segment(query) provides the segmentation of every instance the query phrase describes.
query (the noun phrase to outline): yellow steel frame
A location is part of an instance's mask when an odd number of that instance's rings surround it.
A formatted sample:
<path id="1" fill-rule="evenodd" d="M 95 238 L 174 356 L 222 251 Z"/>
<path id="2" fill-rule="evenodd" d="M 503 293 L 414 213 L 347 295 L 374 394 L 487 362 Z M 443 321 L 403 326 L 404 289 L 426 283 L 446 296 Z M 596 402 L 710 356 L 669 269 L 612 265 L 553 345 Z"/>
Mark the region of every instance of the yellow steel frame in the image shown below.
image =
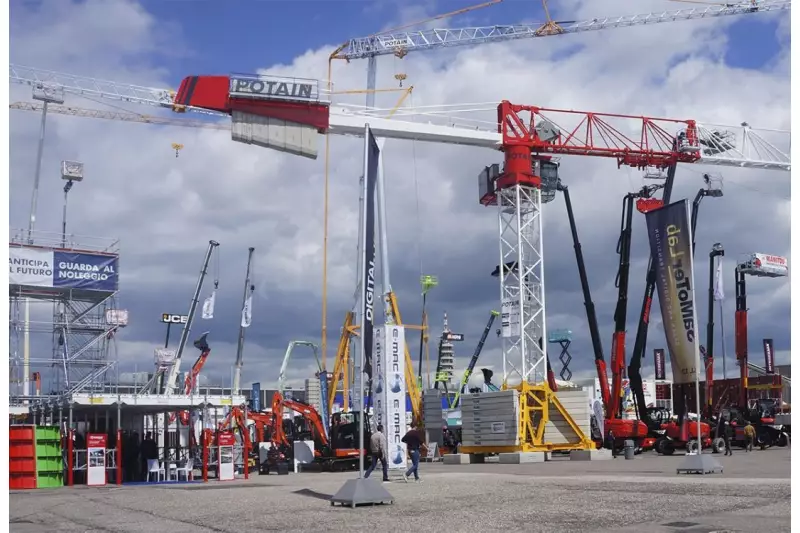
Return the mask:
<path id="1" fill-rule="evenodd" d="M 519 385 L 505 388 L 518 390 L 520 403 L 519 422 L 520 446 L 461 446 L 462 453 L 482 454 L 493 453 L 524 452 L 544 452 L 595 449 L 595 443 L 587 437 L 558 399 L 556 393 L 552 391 L 546 383 L 539 385 L 532 385 L 525 382 Z M 568 443 L 550 443 L 545 441 L 545 428 L 551 418 L 551 414 L 553 409 L 562 416 L 577 437 L 576 441 Z"/>
<path id="2" fill-rule="evenodd" d="M 347 311 L 335 358 L 332 383 L 329 389 L 328 400 L 328 411 L 332 412 L 336 392 L 339 383 L 342 383 L 343 393 L 343 411 L 349 404 L 348 392 L 350 381 L 348 374 L 351 337 L 359 335 L 360 326 L 354 323 L 354 313 Z M 413 419 L 418 422 L 422 422 L 420 385 L 417 380 L 408 346 L 406 343 L 405 354 L 405 375 L 409 397 L 411 399 Z M 388 297 L 392 311 L 392 316 L 394 323 L 407 329 L 427 331 L 427 326 L 407 325 L 402 324 L 399 308 L 394 293 L 389 293 Z"/>

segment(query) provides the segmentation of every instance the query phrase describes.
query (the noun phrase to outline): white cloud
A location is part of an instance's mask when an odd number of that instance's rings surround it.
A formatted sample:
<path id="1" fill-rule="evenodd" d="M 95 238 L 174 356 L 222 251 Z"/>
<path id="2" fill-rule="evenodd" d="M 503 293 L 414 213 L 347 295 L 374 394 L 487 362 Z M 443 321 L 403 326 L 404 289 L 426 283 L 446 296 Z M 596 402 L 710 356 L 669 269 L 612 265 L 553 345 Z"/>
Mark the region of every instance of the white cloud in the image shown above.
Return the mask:
<path id="1" fill-rule="evenodd" d="M 254 281 L 259 289 L 247 351 L 244 382 L 276 380 L 279 362 L 291 335 L 318 340 L 321 275 L 323 159 L 312 161 L 232 142 L 226 132 L 149 126 L 55 116 L 49 119 L 38 228 L 56 231 L 60 222 L 61 188 L 53 184 L 60 159 L 79 159 L 85 163 L 87 178 L 70 193 L 70 232 L 121 237 L 122 300 L 134 311 L 130 328 L 119 337 L 126 364 L 136 358 L 145 367 L 163 334 L 155 319 L 165 306 L 183 308 L 190 295 L 208 238 L 220 241 L 220 297 L 227 300 L 215 336 L 229 348 L 235 346 L 236 324 L 247 246 L 256 246 Z M 394 74 L 403 71 L 414 88 L 413 105 L 510 101 L 561 108 L 687 118 L 734 125 L 746 120 L 759 127 L 789 128 L 788 25 L 779 25 L 783 50 L 766 71 L 731 68 L 722 61 L 731 44 L 724 29 L 734 20 L 712 19 L 494 45 L 379 60 L 378 87 L 397 87 Z M 406 317 L 418 316 L 419 246 L 423 273 L 438 275 L 441 282 L 429 301 L 432 318 L 447 308 L 456 329 L 465 331 L 472 346 L 483 328 L 486 310 L 497 307 L 497 290 L 487 274 L 497 265 L 496 212 L 477 205 L 476 175 L 484 165 L 501 161 L 501 154 L 486 150 L 389 140 L 385 152 L 393 282 Z M 199 72 L 165 72 L 158 55 L 202 55 L 204 44 L 181 41 L 180 28 L 168 27 L 134 2 L 91 2 L 59 4 L 43 17 L 41 7 L 19 4 L 12 16 L 12 62 L 165 88 L 170 80 Z M 701 252 L 720 240 L 733 256 L 753 250 L 789 254 L 789 202 L 789 173 L 716 168 L 726 179 L 725 198 L 704 203 L 696 245 Z M 638 171 L 618 170 L 610 160 L 571 157 L 563 159 L 562 174 L 572 193 L 606 350 L 610 347 L 615 253 L 621 196 L 643 183 Z M 342 315 L 353 295 L 361 141 L 332 137 L 329 248 L 328 356 L 334 352 Z M 575 335 L 572 369 L 588 370 L 592 357 L 562 199 L 546 207 L 546 278 L 553 295 L 547 297 L 551 327 L 570 327 Z M 26 223 L 39 116 L 15 111 L 11 116 L 11 226 Z M 789 345 L 787 282 L 758 281 L 750 292 L 752 337 L 774 336 L 777 352 Z M 332 46 L 306 52 L 287 65 L 253 65 L 263 73 L 323 78 Z M 641 217 L 637 216 L 628 324 L 631 348 L 640 304 L 647 247 Z M 560 8 L 578 18 L 631 11 L 629 1 L 573 1 Z M 364 87 L 367 61 L 335 62 L 333 79 L 338 90 Z M 674 197 L 692 197 L 702 184 L 698 169 L 680 169 Z M 225 382 L 233 350 L 209 360 L 209 369 Z M 305 357 L 291 371 L 292 381 L 309 377 L 315 366 Z M 487 349 L 479 365 L 499 367 L 499 349 Z M 399 94 L 378 95 L 378 106 L 392 107 Z M 28 88 L 12 87 L 12 100 L 29 100 Z M 649 346 L 664 345 L 661 330 L 653 327 Z M 69 106 L 100 107 L 93 102 L 70 96 Z M 732 303 L 725 318 L 730 347 L 733 330 Z M 698 275 L 699 302 L 704 309 L 705 275 Z M 652 0 L 636 10 L 670 6 Z M 177 159 L 170 145 L 175 141 L 185 145 Z M 491 109 L 477 118 L 493 120 Z M 362 103 L 364 95 L 347 99 Z M 761 204 L 752 204 L 758 190 Z"/>

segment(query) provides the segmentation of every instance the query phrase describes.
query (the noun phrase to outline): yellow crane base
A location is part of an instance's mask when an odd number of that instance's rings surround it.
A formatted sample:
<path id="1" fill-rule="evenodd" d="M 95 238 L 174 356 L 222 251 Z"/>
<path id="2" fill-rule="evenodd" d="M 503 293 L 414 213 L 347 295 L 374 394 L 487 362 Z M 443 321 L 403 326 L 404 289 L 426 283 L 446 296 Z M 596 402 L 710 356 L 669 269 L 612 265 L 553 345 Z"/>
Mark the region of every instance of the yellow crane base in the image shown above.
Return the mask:
<path id="1" fill-rule="evenodd" d="M 461 446 L 460 452 L 470 454 L 490 454 L 524 452 L 546 452 L 596 449 L 596 445 L 583 431 L 547 384 L 533 385 L 526 383 L 504 389 L 519 390 L 519 424 L 520 444 L 515 446 Z M 545 430 L 550 423 L 552 427 L 557 423 L 566 442 L 545 442 Z"/>

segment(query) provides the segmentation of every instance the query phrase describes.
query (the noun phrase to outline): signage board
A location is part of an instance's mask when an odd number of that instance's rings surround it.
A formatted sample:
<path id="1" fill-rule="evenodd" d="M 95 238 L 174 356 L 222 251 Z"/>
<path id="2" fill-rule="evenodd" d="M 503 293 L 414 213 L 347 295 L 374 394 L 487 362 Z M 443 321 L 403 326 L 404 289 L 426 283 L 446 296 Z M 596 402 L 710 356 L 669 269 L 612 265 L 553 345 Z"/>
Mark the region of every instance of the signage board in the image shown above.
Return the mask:
<path id="1" fill-rule="evenodd" d="M 443 340 L 451 342 L 459 341 L 463 341 L 464 339 L 464 334 L 448 332 L 444 332 L 446 333 L 443 333 Z"/>
<path id="2" fill-rule="evenodd" d="M 108 325 L 128 326 L 129 315 L 128 310 L 118 309 L 107 309 L 105 312 L 105 320 Z"/>
<path id="3" fill-rule="evenodd" d="M 9 248 L 9 284 L 19 286 L 92 290 L 114 292 L 118 290 L 118 255 L 113 255 L 82 252 L 70 252 L 15 246 Z"/>
<path id="4" fill-rule="evenodd" d="M 218 479 L 221 481 L 230 481 L 235 479 L 234 470 L 234 446 L 236 442 L 234 434 L 229 432 L 222 432 L 217 435 L 218 455 Z"/>
<path id="5" fill-rule="evenodd" d="M 101 486 L 106 485 L 106 463 L 107 435 L 90 433 L 86 435 L 87 457 L 87 485 L 92 486 Z"/>
<path id="6" fill-rule="evenodd" d="M 513 337 L 517 337 L 521 335 L 520 322 L 519 298 L 515 298 L 503 297 L 501 305 L 501 311 L 502 337 L 506 338 Z"/>
<path id="7" fill-rule="evenodd" d="M 187 315 L 172 314 L 166 313 L 162 313 L 161 318 L 161 323 L 172 324 L 185 324 L 188 322 L 189 316 Z"/>
<path id="8" fill-rule="evenodd" d="M 251 407 L 253 411 L 257 412 L 261 412 L 261 391 L 260 382 L 256 382 L 251 384 Z"/>
<path id="9" fill-rule="evenodd" d="M 232 74 L 230 78 L 229 96 L 236 98 L 246 98 L 270 100 L 311 101 L 315 102 L 320 100 L 319 85 L 318 80 L 264 75 Z"/>

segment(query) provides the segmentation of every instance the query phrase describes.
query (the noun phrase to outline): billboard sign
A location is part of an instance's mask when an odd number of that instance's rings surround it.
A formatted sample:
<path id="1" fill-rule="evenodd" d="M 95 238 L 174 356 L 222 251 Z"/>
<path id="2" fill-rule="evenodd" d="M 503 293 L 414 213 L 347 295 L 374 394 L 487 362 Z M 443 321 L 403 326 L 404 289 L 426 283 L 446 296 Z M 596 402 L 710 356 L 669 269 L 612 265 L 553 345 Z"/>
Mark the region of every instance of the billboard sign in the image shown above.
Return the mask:
<path id="1" fill-rule="evenodd" d="M 774 374 L 774 346 L 773 339 L 769 338 L 765 338 L 763 341 L 763 346 L 765 358 L 765 369 L 768 374 Z"/>
<path id="2" fill-rule="evenodd" d="M 13 246 L 9 248 L 9 283 L 13 285 L 48 288 L 80 289 L 113 292 L 118 291 L 118 256 L 83 252 L 68 252 Z"/>
<path id="3" fill-rule="evenodd" d="M 406 447 L 401 441 L 407 430 L 405 368 L 405 334 L 403 326 L 385 325 L 375 327 L 375 368 L 377 383 L 375 390 L 375 404 L 376 424 L 383 424 L 387 442 L 387 450 L 389 469 L 406 469 L 407 453 Z"/>
<path id="4" fill-rule="evenodd" d="M 502 337 L 506 338 L 513 337 L 517 337 L 521 335 L 520 322 L 520 314 L 519 299 L 517 298 L 503 297 L 501 305 L 501 319 Z"/>
<path id="5" fill-rule="evenodd" d="M 658 291 L 663 326 L 671 359 L 673 381 L 678 384 L 694 382 L 698 375 L 697 362 L 699 355 L 696 333 L 697 316 L 696 312 L 692 253 L 691 248 L 692 238 L 688 212 L 688 202 L 684 199 L 661 208 L 648 212 L 646 218 L 651 251 L 651 259 L 656 271 L 656 284 Z"/>
<path id="6" fill-rule="evenodd" d="M 446 333 L 443 333 L 443 340 L 450 342 L 459 341 L 463 341 L 464 339 L 464 334 L 448 332 L 444 332 Z"/>
<path id="7" fill-rule="evenodd" d="M 654 356 L 655 378 L 657 380 L 666 380 L 665 355 L 664 349 L 654 349 Z"/>
<path id="8" fill-rule="evenodd" d="M 171 324 L 186 324 L 188 321 L 189 315 L 183 315 L 166 313 L 162 313 L 161 320 L 162 323 Z"/>

